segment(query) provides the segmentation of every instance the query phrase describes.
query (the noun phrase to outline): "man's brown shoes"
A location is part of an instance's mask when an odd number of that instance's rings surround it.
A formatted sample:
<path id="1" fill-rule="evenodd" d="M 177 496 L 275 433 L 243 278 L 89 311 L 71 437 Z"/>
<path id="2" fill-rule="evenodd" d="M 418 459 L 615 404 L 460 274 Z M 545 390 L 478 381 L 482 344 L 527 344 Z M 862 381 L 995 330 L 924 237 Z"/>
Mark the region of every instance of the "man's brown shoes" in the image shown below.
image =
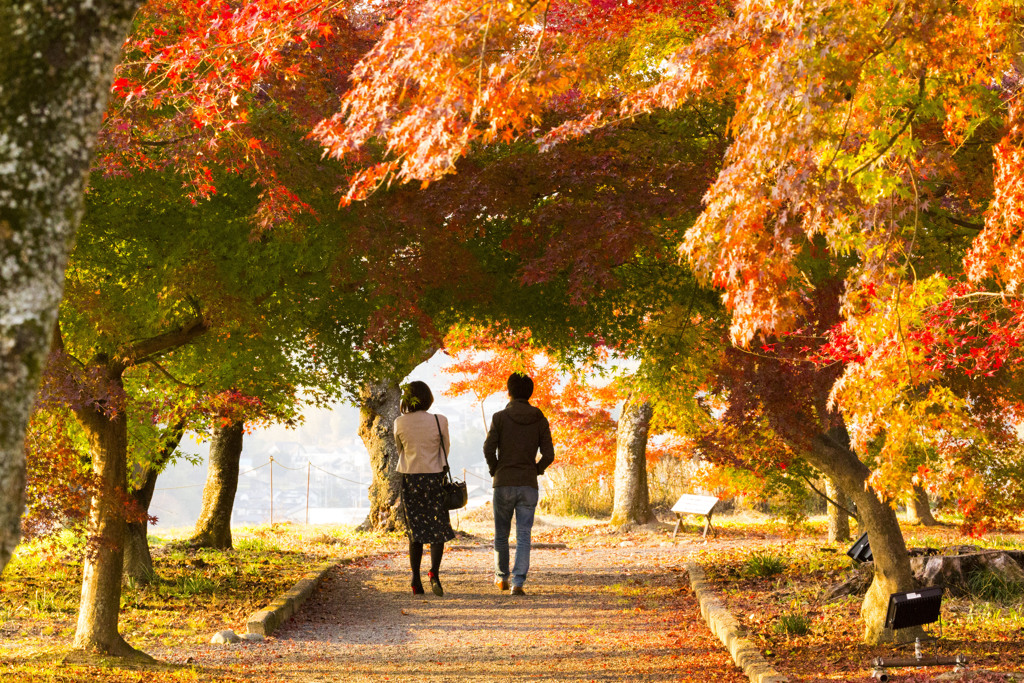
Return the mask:
<path id="1" fill-rule="evenodd" d="M 509 584 L 508 579 L 504 578 L 496 578 L 494 582 L 495 587 L 500 591 L 504 591 L 509 590 Z"/>

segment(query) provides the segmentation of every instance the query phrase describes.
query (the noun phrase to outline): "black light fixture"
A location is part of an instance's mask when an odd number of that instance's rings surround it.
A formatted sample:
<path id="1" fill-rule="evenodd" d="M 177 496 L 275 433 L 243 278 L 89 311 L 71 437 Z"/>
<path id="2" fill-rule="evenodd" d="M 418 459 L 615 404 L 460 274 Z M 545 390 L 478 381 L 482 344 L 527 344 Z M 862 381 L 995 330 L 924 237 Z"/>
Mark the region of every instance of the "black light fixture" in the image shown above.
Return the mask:
<path id="1" fill-rule="evenodd" d="M 941 599 L 944 589 L 941 585 L 919 589 L 915 591 L 890 594 L 885 624 L 886 628 L 893 630 L 922 625 L 938 621 L 940 617 Z M 885 667 L 924 667 L 954 665 L 957 672 L 962 671 L 968 661 L 962 656 L 923 656 L 920 636 L 915 641 L 915 658 L 876 658 L 873 663 L 874 667 L 872 677 L 884 683 L 890 679 Z"/>
<path id="2" fill-rule="evenodd" d="M 847 555 L 857 562 L 867 562 L 873 560 L 873 556 L 868 539 L 868 535 L 865 531 L 847 552 Z"/>
<path id="3" fill-rule="evenodd" d="M 939 620 L 943 587 L 938 586 L 920 589 L 916 591 L 891 594 L 889 602 L 885 624 L 886 628 L 894 630 L 931 623 Z"/>

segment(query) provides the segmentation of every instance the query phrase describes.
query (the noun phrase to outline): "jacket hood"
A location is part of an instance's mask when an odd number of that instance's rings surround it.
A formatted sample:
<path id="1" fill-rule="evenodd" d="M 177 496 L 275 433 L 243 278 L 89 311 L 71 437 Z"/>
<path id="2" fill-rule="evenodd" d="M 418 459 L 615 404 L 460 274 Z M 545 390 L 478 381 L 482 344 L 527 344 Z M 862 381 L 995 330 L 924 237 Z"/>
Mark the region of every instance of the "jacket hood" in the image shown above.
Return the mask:
<path id="1" fill-rule="evenodd" d="M 542 411 L 538 408 L 529 404 L 526 400 L 512 400 L 506 405 L 505 412 L 508 417 L 515 422 L 522 425 L 528 425 L 538 422 L 544 418 Z"/>

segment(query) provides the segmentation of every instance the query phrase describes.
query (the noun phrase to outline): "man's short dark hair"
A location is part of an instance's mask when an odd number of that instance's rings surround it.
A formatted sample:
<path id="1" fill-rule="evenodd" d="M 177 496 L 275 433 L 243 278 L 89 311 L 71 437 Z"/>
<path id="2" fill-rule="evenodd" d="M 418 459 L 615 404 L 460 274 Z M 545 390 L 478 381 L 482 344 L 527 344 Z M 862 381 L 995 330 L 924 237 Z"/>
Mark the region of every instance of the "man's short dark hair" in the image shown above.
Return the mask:
<path id="1" fill-rule="evenodd" d="M 521 373 L 512 373 L 507 380 L 507 387 L 510 398 L 527 400 L 531 397 L 534 389 L 534 382 L 529 376 Z"/>
<path id="2" fill-rule="evenodd" d="M 433 402 L 433 395 L 428 385 L 421 381 L 413 381 L 404 386 L 400 407 L 403 414 L 420 411 L 425 411 L 429 409 Z"/>

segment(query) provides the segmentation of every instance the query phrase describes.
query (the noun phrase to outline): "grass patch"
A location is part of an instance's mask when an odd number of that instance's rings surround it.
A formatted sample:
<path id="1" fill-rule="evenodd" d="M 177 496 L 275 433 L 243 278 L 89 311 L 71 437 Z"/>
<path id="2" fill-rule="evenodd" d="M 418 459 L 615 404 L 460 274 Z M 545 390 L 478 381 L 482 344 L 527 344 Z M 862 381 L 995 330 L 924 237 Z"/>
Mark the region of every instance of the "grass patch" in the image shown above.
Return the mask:
<path id="1" fill-rule="evenodd" d="M 555 515 L 599 518 L 610 517 L 614 501 L 614 493 L 611 482 L 604 478 L 594 476 L 593 472 L 584 468 L 566 465 L 547 470 L 549 483 L 538 506 L 542 512 Z"/>
<path id="2" fill-rule="evenodd" d="M 201 575 L 182 575 L 177 577 L 174 587 L 174 593 L 181 596 L 197 596 L 213 594 L 220 585 L 219 581 L 209 576 Z"/>
<path id="3" fill-rule="evenodd" d="M 741 569 L 741 574 L 750 578 L 766 578 L 780 574 L 788 568 L 789 564 L 786 558 L 781 555 L 771 551 L 754 551 L 744 563 Z"/>
<path id="4" fill-rule="evenodd" d="M 257 537 L 246 538 L 240 539 L 233 544 L 236 551 L 243 553 L 264 553 L 269 552 L 275 549 L 267 538 Z"/>
<path id="5" fill-rule="evenodd" d="M 35 589 L 29 597 L 26 605 L 31 611 L 46 614 L 57 614 L 70 612 L 76 610 L 78 600 L 76 596 L 65 590 L 56 590 L 45 587 Z"/>
<path id="6" fill-rule="evenodd" d="M 128 579 L 123 583 L 120 619 L 122 631 L 132 645 L 144 651 L 154 645 L 190 647 L 221 628 L 244 630 L 246 618 L 288 589 L 314 565 L 328 558 L 353 558 L 404 547 L 404 536 L 358 532 L 346 527 L 305 527 L 294 524 L 233 529 L 236 549 L 230 551 L 192 550 L 176 544 L 172 534 L 151 547 L 156 577 L 149 583 Z M 67 646 L 77 621 L 84 544 L 71 534 L 60 534 L 54 538 L 22 544 L 4 571 L 0 607 L 3 635 L 1 652 Z M 0 667 L 0 680 L 17 680 L 9 671 Z M 80 680 L 73 677 L 54 680 Z"/>
<path id="7" fill-rule="evenodd" d="M 990 571 L 978 571 L 968 575 L 967 582 L 970 595 L 976 599 L 1003 604 L 1019 603 L 1024 594 L 1024 583 L 1011 580 Z"/>
<path id="8" fill-rule="evenodd" d="M 21 653 L 11 657 L 4 657 L 0 666 L 0 678 L 21 683 L 137 683 L 141 681 L 158 681 L 162 683 L 198 683 L 208 681 L 222 683 L 241 682 L 243 678 L 227 670 L 212 668 L 197 668 L 193 666 L 180 666 L 157 662 L 149 663 L 136 660 L 111 658 L 63 648 L 46 648 L 26 656 Z"/>
<path id="9" fill-rule="evenodd" d="M 789 613 L 780 615 L 771 628 L 775 633 L 783 635 L 806 635 L 810 630 L 811 620 L 806 615 L 795 613 Z"/>

